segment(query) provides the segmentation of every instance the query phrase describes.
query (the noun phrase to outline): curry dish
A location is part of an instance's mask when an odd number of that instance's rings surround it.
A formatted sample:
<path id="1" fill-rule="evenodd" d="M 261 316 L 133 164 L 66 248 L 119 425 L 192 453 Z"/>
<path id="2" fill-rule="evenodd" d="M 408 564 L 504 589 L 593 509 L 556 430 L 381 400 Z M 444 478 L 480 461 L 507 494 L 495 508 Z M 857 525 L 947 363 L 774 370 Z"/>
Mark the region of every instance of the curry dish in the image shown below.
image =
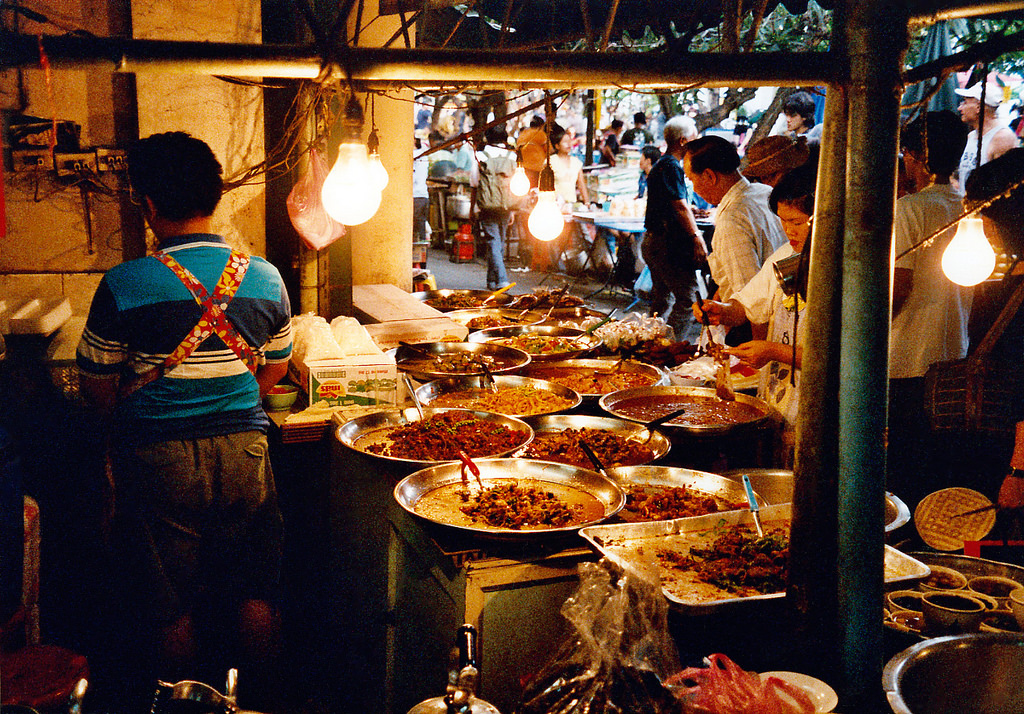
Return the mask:
<path id="1" fill-rule="evenodd" d="M 667 422 L 667 425 L 694 427 L 721 426 L 742 424 L 761 418 L 763 414 L 761 410 L 751 405 L 738 401 L 726 401 L 714 396 L 706 396 L 694 395 L 690 396 L 669 394 L 629 398 L 615 402 L 612 406 L 616 414 L 643 422 L 647 422 L 682 408 L 686 408 L 688 412 Z"/>
<path id="2" fill-rule="evenodd" d="M 559 431 L 538 431 L 526 451 L 526 457 L 552 461 L 590 468 L 594 466 L 580 444 L 585 441 L 606 468 L 645 464 L 654 459 L 654 452 L 649 446 L 609 430 L 585 428 L 577 429 L 570 428 Z"/>

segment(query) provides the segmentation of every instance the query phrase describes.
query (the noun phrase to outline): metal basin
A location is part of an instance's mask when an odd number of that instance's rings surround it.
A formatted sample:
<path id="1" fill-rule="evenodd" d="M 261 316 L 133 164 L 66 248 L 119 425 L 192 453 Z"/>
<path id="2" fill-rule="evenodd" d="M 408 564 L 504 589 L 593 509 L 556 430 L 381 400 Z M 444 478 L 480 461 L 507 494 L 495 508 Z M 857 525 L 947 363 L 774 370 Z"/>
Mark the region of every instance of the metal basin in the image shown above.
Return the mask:
<path id="1" fill-rule="evenodd" d="M 568 429 L 591 429 L 609 431 L 623 438 L 644 442 L 649 433 L 642 425 L 616 418 L 585 415 L 547 415 L 545 416 L 526 417 L 523 421 L 532 428 L 535 434 L 558 433 Z M 650 461 L 661 459 L 668 454 L 671 448 L 671 442 L 662 434 L 655 430 L 648 443 L 652 453 Z M 618 468 L 611 464 L 605 464 L 607 469 Z M 638 463 L 630 466 L 642 465 Z"/>
<path id="2" fill-rule="evenodd" d="M 737 394 L 734 402 L 724 402 L 718 398 L 714 388 L 679 386 L 653 386 L 631 388 L 610 393 L 600 397 L 599 404 L 604 411 L 620 418 L 645 422 L 684 406 L 689 402 L 695 405 L 701 404 L 716 403 L 725 408 L 735 405 L 748 406 L 751 416 L 737 423 L 709 419 L 686 423 L 687 414 L 664 424 L 659 428 L 673 439 L 683 435 L 698 436 L 720 436 L 739 432 L 746 433 L 761 426 L 768 421 L 769 405 L 762 400 L 746 394 Z M 636 417 L 630 410 L 635 404 L 652 410 L 651 414 L 645 418 Z"/>
<path id="3" fill-rule="evenodd" d="M 646 381 L 648 386 L 670 384 L 669 373 L 649 364 L 630 360 L 619 361 L 614 359 L 566 359 L 557 361 L 534 362 L 518 372 L 522 375 L 562 383 L 572 388 L 571 384 L 565 383 L 575 377 L 586 379 L 590 377 L 596 372 L 606 371 L 614 369 L 627 374 L 641 375 Z M 616 390 L 613 388 L 602 392 L 585 391 L 575 390 L 583 396 L 584 405 L 595 406 L 602 395 Z"/>
<path id="4" fill-rule="evenodd" d="M 794 475 L 792 470 L 763 468 L 739 469 L 725 471 L 720 475 L 738 482 L 742 482 L 742 476 L 746 474 L 756 492 L 765 499 L 768 504 L 775 504 L 791 502 L 794 486 Z M 906 524 L 910 519 L 909 509 L 905 503 L 893 494 L 887 492 L 885 506 L 885 532 L 889 533 Z"/>
<path id="5" fill-rule="evenodd" d="M 514 298 L 506 293 L 492 297 L 493 292 L 484 290 L 454 289 L 439 289 L 411 293 L 413 297 L 442 312 L 447 312 L 458 309 L 474 308 L 483 306 L 485 300 L 488 306 L 500 307 L 511 302 Z"/>
<path id="6" fill-rule="evenodd" d="M 401 345 L 387 352 L 395 358 L 398 369 L 421 381 L 468 375 L 481 375 L 486 372 L 475 362 L 465 366 L 464 371 L 446 371 L 431 362 L 427 354 L 437 358 L 460 357 L 489 358 L 488 368 L 493 375 L 514 372 L 528 365 L 531 359 L 527 353 L 510 347 L 486 343 L 452 342 L 417 343 L 414 347 Z"/>
<path id="7" fill-rule="evenodd" d="M 422 404 L 429 406 L 441 406 L 436 403 L 439 398 L 452 393 L 473 390 L 477 392 L 479 399 L 469 399 L 448 406 L 459 408 L 483 411 L 498 411 L 513 417 L 536 416 L 542 414 L 551 414 L 571 410 L 581 404 L 581 397 L 571 389 L 551 382 L 514 375 L 496 375 L 494 381 L 499 390 L 503 389 L 524 387 L 554 394 L 566 400 L 566 404 L 555 409 L 537 411 L 530 413 L 523 413 L 517 410 L 503 411 L 485 408 L 481 400 L 487 398 L 487 381 L 481 377 L 452 377 L 429 382 L 416 389 L 415 394 Z"/>
<path id="8" fill-rule="evenodd" d="M 470 308 L 450 311 L 445 315 L 450 319 L 456 321 L 473 331 L 489 328 L 485 327 L 472 327 L 469 322 L 482 318 L 489 318 L 506 321 L 506 325 L 528 325 L 537 323 L 545 316 L 543 311 L 532 311 L 516 310 L 508 308 Z"/>
<path id="9" fill-rule="evenodd" d="M 1024 714 L 1024 687 L 1019 686 L 1024 677 L 1024 636 L 1010 633 L 977 633 L 933 638 L 914 645 L 894 656 L 886 665 L 883 672 L 883 685 L 892 711 L 898 714 L 958 714 L 973 713 Z"/>
<path id="10" fill-rule="evenodd" d="M 559 361 L 578 357 L 600 346 L 602 341 L 598 338 L 581 330 L 550 325 L 526 325 L 493 328 L 472 332 L 467 339 L 468 342 L 498 343 L 502 340 L 520 337 L 535 336 L 539 337 L 560 338 L 567 342 L 571 349 L 555 352 L 528 352 L 533 361 Z"/>

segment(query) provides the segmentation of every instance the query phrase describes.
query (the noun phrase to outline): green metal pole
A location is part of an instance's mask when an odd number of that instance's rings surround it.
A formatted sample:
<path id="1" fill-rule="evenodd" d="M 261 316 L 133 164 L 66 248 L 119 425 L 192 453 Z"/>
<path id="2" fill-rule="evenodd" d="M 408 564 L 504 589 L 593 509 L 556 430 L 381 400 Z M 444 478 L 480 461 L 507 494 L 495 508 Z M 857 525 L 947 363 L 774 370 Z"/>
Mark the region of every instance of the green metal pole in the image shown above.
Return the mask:
<path id="1" fill-rule="evenodd" d="M 884 438 L 887 408 L 890 259 L 893 224 L 902 63 L 907 44 L 907 8 L 887 0 L 847 0 L 847 38 L 851 85 L 850 92 L 846 187 L 846 222 L 843 258 L 842 330 L 840 346 L 838 526 L 839 609 L 841 633 L 843 708 L 854 712 L 884 711 L 884 700 L 880 683 L 883 651 L 881 610 L 883 594 L 885 461 Z"/>

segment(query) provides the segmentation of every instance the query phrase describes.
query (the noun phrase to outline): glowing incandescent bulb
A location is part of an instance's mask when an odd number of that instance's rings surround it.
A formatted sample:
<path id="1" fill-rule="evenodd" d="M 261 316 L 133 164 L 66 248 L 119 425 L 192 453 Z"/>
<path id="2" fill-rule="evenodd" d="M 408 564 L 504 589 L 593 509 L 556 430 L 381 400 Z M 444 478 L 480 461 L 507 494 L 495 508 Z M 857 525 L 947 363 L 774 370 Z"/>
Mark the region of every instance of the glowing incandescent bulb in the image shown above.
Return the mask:
<path id="1" fill-rule="evenodd" d="M 520 197 L 525 196 L 529 191 L 530 187 L 528 178 L 522 165 L 518 165 L 511 179 L 509 187 L 512 195 Z"/>
<path id="2" fill-rule="evenodd" d="M 996 263 L 996 255 L 984 234 L 982 218 L 970 217 L 960 220 L 955 235 L 942 255 L 942 268 L 947 277 L 956 284 L 967 287 L 980 283 L 991 275 Z"/>
<path id="3" fill-rule="evenodd" d="M 381 191 L 386 187 L 389 181 L 389 176 L 384 166 L 378 153 L 374 152 L 370 154 L 368 159 L 371 182 Z"/>
<path id="4" fill-rule="evenodd" d="M 554 187 L 554 174 L 549 163 L 542 169 L 539 178 L 538 202 L 530 214 L 527 223 L 530 233 L 540 241 L 552 241 L 560 235 L 564 227 L 564 219 L 557 203 Z"/>
<path id="5" fill-rule="evenodd" d="M 381 187 L 378 180 L 373 179 L 367 145 L 361 138 L 363 119 L 362 107 L 354 96 L 350 95 L 341 120 L 342 125 L 341 140 L 336 161 L 325 179 L 321 194 L 324 209 L 335 220 L 345 225 L 357 225 L 365 222 L 375 214 L 381 202 Z M 374 142 L 377 136 L 371 135 Z"/>

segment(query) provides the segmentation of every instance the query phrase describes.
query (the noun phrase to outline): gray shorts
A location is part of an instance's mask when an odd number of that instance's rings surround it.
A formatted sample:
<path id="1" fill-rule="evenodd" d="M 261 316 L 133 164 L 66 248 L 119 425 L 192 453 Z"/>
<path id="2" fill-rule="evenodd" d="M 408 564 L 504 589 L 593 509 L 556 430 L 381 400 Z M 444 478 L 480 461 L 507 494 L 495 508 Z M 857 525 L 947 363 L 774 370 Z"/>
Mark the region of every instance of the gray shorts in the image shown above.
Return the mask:
<path id="1" fill-rule="evenodd" d="M 116 452 L 113 456 L 116 496 L 116 538 L 126 579 L 145 612 L 158 623 L 169 623 L 207 601 L 222 604 L 251 599 L 276 600 L 280 578 L 282 525 L 265 434 L 253 431 L 206 438 L 166 441 Z"/>

